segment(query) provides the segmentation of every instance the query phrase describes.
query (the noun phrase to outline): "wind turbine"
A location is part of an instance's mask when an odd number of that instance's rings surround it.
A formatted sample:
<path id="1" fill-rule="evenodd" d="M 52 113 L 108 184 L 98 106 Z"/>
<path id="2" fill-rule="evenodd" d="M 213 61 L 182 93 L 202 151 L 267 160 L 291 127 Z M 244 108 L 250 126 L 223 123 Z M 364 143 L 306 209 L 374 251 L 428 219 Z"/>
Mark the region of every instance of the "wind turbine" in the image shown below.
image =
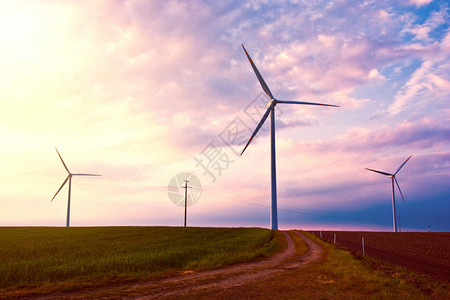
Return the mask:
<path id="1" fill-rule="evenodd" d="M 338 107 L 340 106 L 327 104 L 298 101 L 279 100 L 274 97 L 266 83 L 250 57 L 243 44 L 242 46 L 244 51 L 260 83 L 263 90 L 266 94 L 271 100 L 268 104 L 268 108 L 242 151 L 240 155 L 242 155 L 257 133 L 264 123 L 270 112 L 271 118 L 271 207 L 270 226 L 272 230 L 278 230 L 277 209 L 277 202 L 276 179 L 275 135 L 275 107 L 278 103 L 285 104 L 317 105 L 322 106 Z"/>
<path id="2" fill-rule="evenodd" d="M 58 154 L 58 155 L 61 160 L 64 167 L 68 173 L 68 175 L 64 181 L 61 186 L 51 200 L 52 201 L 57 195 L 67 182 L 69 180 L 68 195 L 67 218 L 66 223 L 66 227 L 69 227 L 70 223 L 70 210 L 71 190 L 71 186 L 72 176 L 100 176 L 102 175 L 93 174 L 71 173 L 65 163 L 63 159 L 57 149 L 55 148 Z"/>
<path id="3" fill-rule="evenodd" d="M 401 190 L 398 182 L 395 176 L 402 168 L 412 156 L 411 154 L 400 166 L 394 174 L 393 174 L 368 168 L 364 168 L 367 170 L 378 173 L 383 175 L 388 176 L 391 178 L 392 192 L 392 199 L 393 219 L 393 232 L 397 232 L 396 212 L 395 203 L 395 192 L 394 181 L 395 181 L 404 203 L 405 200 Z"/>

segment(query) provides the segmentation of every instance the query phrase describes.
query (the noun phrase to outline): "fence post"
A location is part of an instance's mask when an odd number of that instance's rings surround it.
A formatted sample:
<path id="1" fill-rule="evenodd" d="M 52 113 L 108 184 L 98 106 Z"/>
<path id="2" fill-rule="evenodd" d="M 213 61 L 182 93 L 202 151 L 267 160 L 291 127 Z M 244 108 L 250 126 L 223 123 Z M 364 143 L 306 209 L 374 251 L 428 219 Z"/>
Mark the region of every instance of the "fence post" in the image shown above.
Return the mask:
<path id="1" fill-rule="evenodd" d="M 334 244 L 336 244 L 336 234 L 334 234 Z"/>
<path id="2" fill-rule="evenodd" d="M 363 256 L 365 256 L 365 252 L 364 241 L 364 237 L 362 237 L 362 252 Z"/>
<path id="3" fill-rule="evenodd" d="M 320 237 L 322 240 L 322 231 L 320 231 Z"/>

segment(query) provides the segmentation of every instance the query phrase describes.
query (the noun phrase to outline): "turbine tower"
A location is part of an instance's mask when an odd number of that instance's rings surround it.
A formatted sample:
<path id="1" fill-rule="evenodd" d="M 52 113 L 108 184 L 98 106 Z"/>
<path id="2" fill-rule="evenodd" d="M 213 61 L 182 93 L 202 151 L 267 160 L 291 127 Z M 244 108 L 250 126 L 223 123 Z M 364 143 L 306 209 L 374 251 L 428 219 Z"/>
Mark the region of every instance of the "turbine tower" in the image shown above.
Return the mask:
<path id="1" fill-rule="evenodd" d="M 387 176 L 391 178 L 392 192 L 392 200 L 393 220 L 393 232 L 398 232 L 397 225 L 396 215 L 395 200 L 395 193 L 394 180 L 396 184 L 404 203 L 405 200 L 401 190 L 398 182 L 395 176 L 402 168 L 412 156 L 411 154 L 397 170 L 394 174 L 389 173 L 372 169 L 368 168 L 364 168 L 367 170 L 381 174 Z"/>
<path id="2" fill-rule="evenodd" d="M 61 160 L 64 167 L 68 173 L 68 175 L 60 187 L 51 200 L 52 201 L 57 195 L 67 182 L 68 181 L 69 181 L 68 194 L 67 218 L 66 221 L 66 227 L 70 227 L 70 210 L 71 190 L 71 186 L 72 176 L 100 176 L 102 175 L 93 174 L 71 173 L 65 163 L 57 149 L 55 148 L 57 152 L 59 157 Z"/>
<path id="3" fill-rule="evenodd" d="M 242 155 L 262 126 L 270 113 L 271 127 L 271 205 L 270 226 L 272 230 L 278 230 L 277 207 L 276 175 L 276 166 L 275 143 L 275 106 L 280 103 L 285 104 L 317 105 L 321 106 L 340 107 L 336 105 L 317 103 L 299 101 L 295 101 L 279 100 L 274 97 L 266 83 L 250 57 L 243 44 L 242 47 L 250 63 L 263 90 L 267 96 L 271 99 L 269 103 L 266 111 L 247 143 L 240 155 Z"/>

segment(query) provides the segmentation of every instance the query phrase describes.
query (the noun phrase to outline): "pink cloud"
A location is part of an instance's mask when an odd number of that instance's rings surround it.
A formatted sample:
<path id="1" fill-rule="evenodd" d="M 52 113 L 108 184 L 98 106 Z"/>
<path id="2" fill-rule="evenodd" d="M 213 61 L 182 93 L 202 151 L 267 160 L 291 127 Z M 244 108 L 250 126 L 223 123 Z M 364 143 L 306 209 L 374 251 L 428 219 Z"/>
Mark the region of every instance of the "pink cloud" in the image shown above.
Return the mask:
<path id="1" fill-rule="evenodd" d="M 447 107 L 448 102 L 447 100 L 450 93 L 449 85 L 450 81 L 449 74 L 442 72 L 443 68 L 444 67 L 449 65 L 447 60 L 427 60 L 411 75 L 411 77 L 397 93 L 393 104 L 388 109 L 389 114 L 397 114 L 407 109 L 416 108 L 421 108 L 428 104 L 438 107 Z M 433 103 L 429 103 L 429 99 L 433 99 Z"/>
<path id="2" fill-rule="evenodd" d="M 433 0 L 409 0 L 409 3 L 416 6 L 417 7 L 419 7 L 430 4 Z"/>
<path id="3" fill-rule="evenodd" d="M 418 122 L 405 122 L 400 124 L 393 128 L 386 126 L 379 129 L 359 128 L 350 129 L 338 139 L 343 146 L 348 149 L 357 148 L 364 148 L 370 150 L 374 150 L 381 147 L 390 147 L 407 146 L 412 149 L 417 148 L 430 148 L 441 145 L 446 145 L 450 139 L 450 127 L 442 125 L 426 117 Z"/>

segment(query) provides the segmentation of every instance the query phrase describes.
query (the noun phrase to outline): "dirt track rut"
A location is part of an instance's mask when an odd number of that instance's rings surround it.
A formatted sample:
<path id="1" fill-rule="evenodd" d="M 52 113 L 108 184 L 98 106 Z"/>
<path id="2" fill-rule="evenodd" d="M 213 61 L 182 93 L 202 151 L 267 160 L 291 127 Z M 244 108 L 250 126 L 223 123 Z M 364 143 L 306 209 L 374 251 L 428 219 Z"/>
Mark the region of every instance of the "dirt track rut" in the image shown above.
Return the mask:
<path id="1" fill-rule="evenodd" d="M 321 251 L 321 247 L 301 233 L 294 231 L 290 233 L 295 234 L 302 238 L 308 246 L 307 252 L 303 255 L 296 254 L 295 244 L 292 238 L 288 232 L 283 232 L 287 242 L 287 246 L 284 251 L 266 260 L 249 263 L 244 263 L 225 268 L 199 272 L 149 282 L 112 287 L 66 294 L 53 295 L 39 298 L 42 299 L 54 299 L 58 298 L 73 299 L 84 299 L 88 298 L 103 299 L 147 299 L 176 298 L 198 291 L 210 291 L 227 289 L 259 281 L 267 280 L 284 272 L 288 269 L 292 269 L 299 268 L 319 258 Z"/>

